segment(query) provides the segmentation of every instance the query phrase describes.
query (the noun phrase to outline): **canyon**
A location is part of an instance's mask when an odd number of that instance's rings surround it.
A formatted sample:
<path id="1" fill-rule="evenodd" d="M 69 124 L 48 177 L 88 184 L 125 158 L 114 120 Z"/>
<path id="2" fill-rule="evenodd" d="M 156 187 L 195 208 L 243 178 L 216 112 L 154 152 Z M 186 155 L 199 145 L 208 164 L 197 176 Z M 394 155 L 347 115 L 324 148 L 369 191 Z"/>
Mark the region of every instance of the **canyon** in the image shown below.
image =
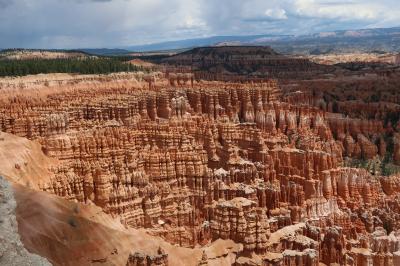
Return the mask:
<path id="1" fill-rule="evenodd" d="M 16 201 L 15 214 L 21 241 L 28 252 L 39 255 L 54 265 L 267 265 L 355 265 L 400 265 L 400 179 L 398 168 L 400 164 L 400 98 L 397 86 L 400 76 L 397 70 L 374 74 L 318 65 L 307 60 L 283 57 L 266 48 L 261 53 L 268 55 L 265 59 L 253 48 L 220 48 L 210 53 L 208 47 L 197 52 L 199 59 L 185 53 L 166 59 L 166 71 L 143 73 L 139 72 L 104 75 L 82 75 L 54 74 L 0 79 L 0 173 L 10 184 Z M 232 64 L 241 69 L 257 67 L 263 73 L 258 76 L 226 71 Z M 198 71 L 186 71 L 193 62 Z"/>

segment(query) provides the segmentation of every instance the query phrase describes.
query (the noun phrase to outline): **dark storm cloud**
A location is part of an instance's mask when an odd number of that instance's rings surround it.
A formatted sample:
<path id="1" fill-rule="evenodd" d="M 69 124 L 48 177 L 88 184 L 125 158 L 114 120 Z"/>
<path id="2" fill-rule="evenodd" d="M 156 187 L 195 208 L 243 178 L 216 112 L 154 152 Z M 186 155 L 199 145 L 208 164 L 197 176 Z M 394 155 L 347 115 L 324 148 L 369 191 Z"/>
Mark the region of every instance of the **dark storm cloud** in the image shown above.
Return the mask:
<path id="1" fill-rule="evenodd" d="M 214 35 L 249 34 L 302 34 L 314 31 L 326 31 L 338 29 L 354 28 L 400 26 L 400 5 L 397 0 L 374 1 L 370 0 L 355 0 L 351 1 L 335 0 L 232 0 L 89 0 L 0 0 L 0 48 L 13 47 L 52 48 L 107 47 L 119 47 L 154 42 Z"/>

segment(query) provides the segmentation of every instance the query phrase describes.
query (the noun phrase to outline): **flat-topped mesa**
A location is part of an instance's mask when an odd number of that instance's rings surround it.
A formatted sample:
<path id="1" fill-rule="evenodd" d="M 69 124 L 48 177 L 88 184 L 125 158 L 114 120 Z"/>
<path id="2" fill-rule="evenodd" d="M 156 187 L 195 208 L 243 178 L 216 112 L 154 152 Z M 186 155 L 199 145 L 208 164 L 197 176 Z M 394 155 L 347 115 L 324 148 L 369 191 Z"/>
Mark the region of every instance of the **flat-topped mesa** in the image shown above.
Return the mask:
<path id="1" fill-rule="evenodd" d="M 196 79 L 200 80 L 212 80 L 245 82 L 250 80 L 254 82 L 265 79 L 265 77 L 284 78 L 304 78 L 308 76 L 324 73 L 331 71 L 333 68 L 326 66 L 318 65 L 308 60 L 309 59 L 289 57 L 278 54 L 269 47 L 261 46 L 218 46 L 214 47 L 200 47 L 162 59 L 161 62 L 169 69 L 173 69 L 184 66 L 194 73 Z"/>

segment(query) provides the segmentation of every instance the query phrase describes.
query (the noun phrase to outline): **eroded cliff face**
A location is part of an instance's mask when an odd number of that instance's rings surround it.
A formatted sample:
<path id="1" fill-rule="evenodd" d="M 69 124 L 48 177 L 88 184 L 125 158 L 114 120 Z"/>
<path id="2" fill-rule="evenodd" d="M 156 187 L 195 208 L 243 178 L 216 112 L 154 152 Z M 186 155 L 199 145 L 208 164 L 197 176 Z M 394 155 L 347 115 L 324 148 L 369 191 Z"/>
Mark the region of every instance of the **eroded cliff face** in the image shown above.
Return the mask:
<path id="1" fill-rule="evenodd" d="M 400 251 L 398 180 L 396 176 L 384 177 L 373 175 L 363 169 L 343 167 L 344 156 L 371 158 L 385 152 L 381 135 L 387 128 L 376 120 L 347 119 L 333 114 L 321 99 L 305 93 L 291 93 L 283 96 L 276 81 L 256 83 L 188 82 L 157 81 L 154 77 L 144 78 L 149 86 L 82 87 L 78 89 L 57 91 L 40 96 L 17 96 L 2 100 L 0 119 L 2 130 L 40 142 L 44 154 L 59 161 L 50 170 L 53 174 L 50 180 L 42 180 L 36 184 L 41 190 L 84 204 L 94 204 L 129 228 L 145 228 L 149 234 L 162 238 L 170 243 L 191 248 L 221 239 L 241 244 L 234 252 L 224 252 L 225 256 L 238 265 L 316 265 L 320 262 L 355 265 L 397 265 Z M 155 254 L 149 255 L 132 252 L 128 258 L 127 265 L 165 265 L 171 261 L 167 250 L 161 249 Z M 214 254 L 205 252 L 196 263 L 202 266 L 212 262 Z"/>
<path id="2" fill-rule="evenodd" d="M 299 81 L 286 81 L 284 87 L 286 101 L 292 104 L 299 103 L 314 106 L 327 112 L 326 118 L 335 140 L 340 142 L 343 147 L 343 156 L 345 160 L 351 159 L 349 165 L 358 165 L 368 169 L 375 174 L 389 175 L 399 171 L 399 144 L 400 99 L 397 93 L 400 78 L 399 72 L 375 73 L 361 73 L 357 72 L 351 76 L 344 76 L 323 80 Z"/>

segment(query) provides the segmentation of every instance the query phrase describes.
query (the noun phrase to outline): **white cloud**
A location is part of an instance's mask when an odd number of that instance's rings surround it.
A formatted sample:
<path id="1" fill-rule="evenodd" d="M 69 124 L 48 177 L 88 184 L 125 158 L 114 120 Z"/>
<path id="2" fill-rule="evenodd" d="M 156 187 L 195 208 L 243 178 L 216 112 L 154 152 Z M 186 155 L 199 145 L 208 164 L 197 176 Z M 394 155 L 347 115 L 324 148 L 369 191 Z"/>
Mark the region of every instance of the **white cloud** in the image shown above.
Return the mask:
<path id="1" fill-rule="evenodd" d="M 202 20 L 197 18 L 193 18 L 192 16 L 188 15 L 183 19 L 183 23 L 181 23 L 179 28 L 186 29 L 201 29 L 206 27 L 206 23 Z"/>
<path id="2" fill-rule="evenodd" d="M 296 0 L 295 5 L 297 14 L 314 18 L 328 18 L 332 19 L 337 18 L 337 19 L 356 20 L 372 20 L 378 18 L 382 10 L 381 5 L 372 3 L 365 3 L 365 1 L 353 2 L 355 1 L 340 1 L 332 2 L 309 0 Z"/>
<path id="3" fill-rule="evenodd" d="M 288 19 L 287 15 L 285 10 L 283 9 L 277 8 L 279 9 L 268 9 L 265 11 L 265 15 L 270 18 L 275 19 L 282 19 L 280 20 Z"/>
<path id="4" fill-rule="evenodd" d="M 0 0 L 0 48 L 13 47 L 72 48 L 87 47 L 117 47 L 154 42 L 191 38 L 200 36 L 244 34 L 266 34 L 270 33 L 293 34 L 300 34 L 319 31 L 372 27 L 377 26 L 381 27 L 400 26 L 400 2 L 396 0 L 347 0 L 231 0 L 86 0 Z"/>

